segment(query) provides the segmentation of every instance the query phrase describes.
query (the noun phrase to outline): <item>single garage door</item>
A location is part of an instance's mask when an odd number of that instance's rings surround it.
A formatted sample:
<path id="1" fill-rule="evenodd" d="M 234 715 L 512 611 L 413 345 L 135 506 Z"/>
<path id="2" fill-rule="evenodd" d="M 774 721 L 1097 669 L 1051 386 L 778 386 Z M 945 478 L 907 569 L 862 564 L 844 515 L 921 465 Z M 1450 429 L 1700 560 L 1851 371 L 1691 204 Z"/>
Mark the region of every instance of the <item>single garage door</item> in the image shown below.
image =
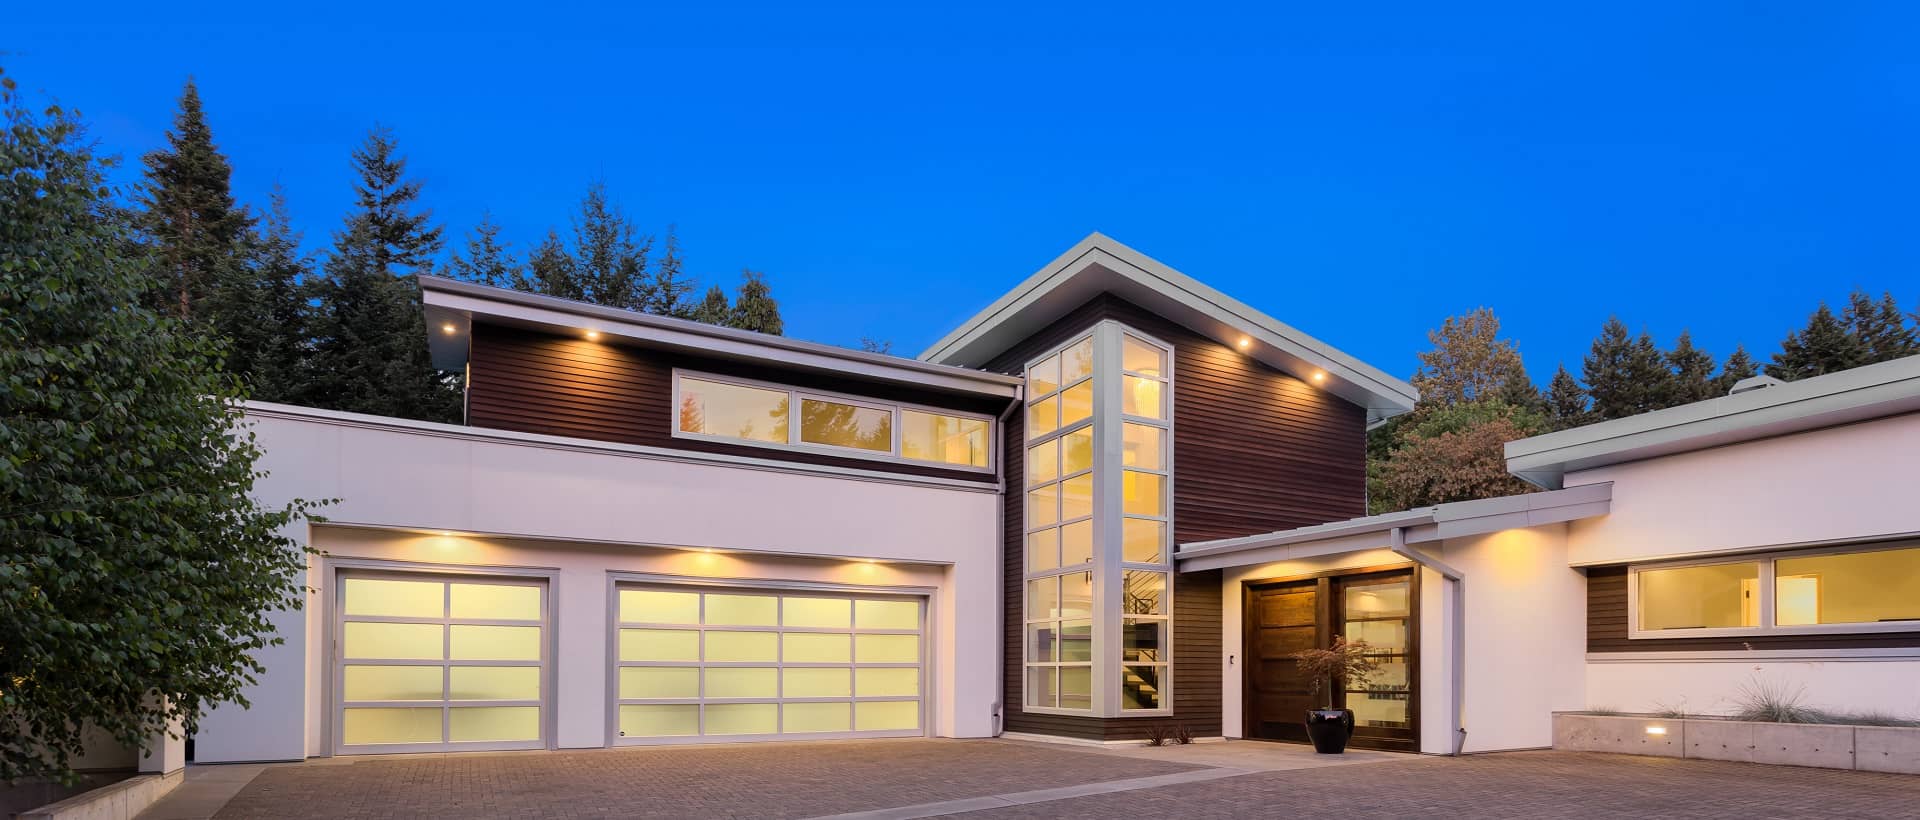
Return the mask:
<path id="1" fill-rule="evenodd" d="M 925 672 L 924 597 L 633 584 L 619 586 L 617 606 L 615 740 L 623 744 L 845 737 L 919 736 L 924 734 Z"/>
<path id="2" fill-rule="evenodd" d="M 341 571 L 336 584 L 335 751 L 343 754 L 534 748 L 545 747 L 545 660 L 548 654 L 546 587 L 544 580 Z"/>

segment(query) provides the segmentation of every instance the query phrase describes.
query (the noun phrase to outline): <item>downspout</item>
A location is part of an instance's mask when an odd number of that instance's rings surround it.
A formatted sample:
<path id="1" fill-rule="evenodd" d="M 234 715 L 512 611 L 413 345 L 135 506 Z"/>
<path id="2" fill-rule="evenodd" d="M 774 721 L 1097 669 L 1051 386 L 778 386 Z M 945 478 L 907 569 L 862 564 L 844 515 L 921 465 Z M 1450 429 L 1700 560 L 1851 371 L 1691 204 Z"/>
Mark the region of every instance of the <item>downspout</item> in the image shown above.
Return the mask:
<path id="1" fill-rule="evenodd" d="M 1454 585 L 1455 592 L 1450 623 L 1452 655 L 1451 664 L 1452 670 L 1450 715 L 1454 733 L 1451 756 L 1461 756 L 1467 731 L 1464 724 L 1465 636 L 1464 623 L 1466 595 L 1464 573 L 1437 559 L 1407 547 L 1405 527 L 1393 527 L 1390 532 L 1390 550 L 1440 574 Z"/>
<path id="2" fill-rule="evenodd" d="M 998 574 L 1005 573 L 1007 482 L 1004 462 L 1006 437 L 1004 432 L 1008 419 L 1022 406 L 1024 399 L 1024 386 L 1016 387 L 1016 394 L 999 416 L 993 432 L 1002 438 L 993 444 L 999 451 L 994 459 L 996 484 L 996 525 L 994 535 L 997 544 Z M 1005 577 L 995 587 L 996 604 L 994 608 L 996 624 L 996 639 L 1004 643 L 993 653 L 996 685 L 1001 689 L 1002 697 L 996 698 L 991 708 L 992 737 L 1000 737 L 1004 730 L 1004 705 L 1002 701 L 1005 693 L 1004 645 L 1005 637 Z"/>

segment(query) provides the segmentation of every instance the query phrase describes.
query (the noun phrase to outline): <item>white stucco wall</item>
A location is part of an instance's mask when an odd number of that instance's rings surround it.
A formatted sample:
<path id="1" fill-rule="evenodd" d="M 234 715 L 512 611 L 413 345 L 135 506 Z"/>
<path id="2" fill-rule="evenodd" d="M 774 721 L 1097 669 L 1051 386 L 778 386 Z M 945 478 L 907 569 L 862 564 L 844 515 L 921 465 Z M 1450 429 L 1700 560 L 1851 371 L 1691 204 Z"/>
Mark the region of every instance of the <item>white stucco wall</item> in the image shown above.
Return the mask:
<path id="1" fill-rule="evenodd" d="M 1757 661 L 1733 659 L 1647 662 L 1609 661 L 1589 663 L 1586 668 L 1588 708 L 1643 713 L 1658 713 L 1676 709 L 1692 714 L 1725 715 L 1738 712 L 1741 690 L 1766 689 L 1799 695 L 1804 706 L 1840 713 L 1877 713 L 1910 718 L 1920 715 L 1920 658 L 1857 660 L 1831 658 L 1805 661 Z"/>
<path id="2" fill-rule="evenodd" d="M 1468 731 L 1465 750 L 1471 752 L 1551 746 L 1551 712 L 1557 709 L 1580 709 L 1584 703 L 1583 652 L 1585 579 L 1565 561 L 1564 525 L 1556 524 L 1418 546 L 1461 572 L 1467 577 L 1466 626 L 1467 663 L 1463 714 Z M 1223 571 L 1223 721 L 1227 737 L 1241 737 L 1243 726 L 1242 655 L 1242 584 L 1252 580 L 1283 579 L 1331 571 L 1405 563 L 1405 559 L 1384 548 L 1230 569 Z M 1451 721 L 1453 634 L 1447 625 L 1456 588 L 1432 569 L 1421 569 L 1420 617 L 1421 752 L 1438 754 L 1452 752 L 1453 729 Z"/>
<path id="3" fill-rule="evenodd" d="M 1571 523 L 1569 534 L 1570 557 L 1575 564 L 1595 564 L 1873 536 L 1920 532 L 1920 498 L 1915 492 L 1914 471 L 1920 460 L 1920 413 L 1570 473 L 1566 486 L 1613 481 L 1611 513 Z"/>
<path id="4" fill-rule="evenodd" d="M 556 741 L 563 747 L 605 745 L 606 571 L 614 569 L 682 575 L 933 587 L 933 731 L 944 736 L 983 736 L 991 732 L 999 638 L 993 613 L 998 599 L 997 494 L 987 492 L 685 462 L 486 439 L 453 431 L 394 430 L 387 424 L 270 417 L 256 419 L 266 478 L 255 490 L 262 500 L 338 498 L 323 514 L 336 524 L 489 534 L 486 538 L 397 537 L 339 527 L 301 527 L 293 534 L 337 555 L 442 563 L 497 564 L 558 569 L 560 712 Z M 304 612 L 278 613 L 274 620 L 287 644 L 260 653 L 268 672 L 247 693 L 253 709 L 224 706 L 208 715 L 197 738 L 196 755 L 200 761 L 285 760 L 323 753 L 324 705 L 320 685 L 326 666 L 317 596 Z"/>

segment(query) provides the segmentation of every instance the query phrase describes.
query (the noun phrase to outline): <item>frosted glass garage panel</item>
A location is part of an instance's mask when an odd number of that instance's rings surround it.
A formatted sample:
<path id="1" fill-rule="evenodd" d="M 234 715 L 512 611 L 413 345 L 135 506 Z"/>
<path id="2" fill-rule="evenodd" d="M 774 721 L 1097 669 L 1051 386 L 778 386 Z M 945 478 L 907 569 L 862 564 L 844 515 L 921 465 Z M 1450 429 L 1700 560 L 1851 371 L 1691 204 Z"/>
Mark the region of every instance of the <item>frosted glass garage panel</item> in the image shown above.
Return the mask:
<path id="1" fill-rule="evenodd" d="M 456 707 L 449 710 L 448 726 L 449 740 L 455 742 L 485 742 L 534 741 L 540 738 L 540 708 L 529 707 Z"/>
<path id="2" fill-rule="evenodd" d="M 343 698 L 349 701 L 440 700 L 443 695 L 442 667 L 438 666 L 378 666 L 350 665 L 345 667 L 343 678 Z"/>
<path id="3" fill-rule="evenodd" d="M 788 703 L 783 706 L 783 733 L 845 732 L 851 730 L 851 704 L 843 702 L 822 703 Z"/>
<path id="4" fill-rule="evenodd" d="M 698 631 L 638 629 L 621 629 L 619 640 L 619 656 L 621 661 L 667 661 L 676 662 L 701 660 L 701 637 Z"/>
<path id="5" fill-rule="evenodd" d="M 801 667 L 783 669 L 782 696 L 789 698 L 846 698 L 853 694 L 850 674 L 851 670 L 847 668 L 822 668 Z M 900 671 L 899 670 L 860 670 L 865 671 Z M 903 670 L 912 672 L 917 670 Z"/>
<path id="6" fill-rule="evenodd" d="M 914 635 L 861 634 L 855 636 L 855 660 L 860 663 L 916 663 L 920 661 L 920 638 Z"/>
<path id="7" fill-rule="evenodd" d="M 700 706 L 696 704 L 648 704 L 644 705 L 621 705 L 618 711 L 618 724 L 621 735 L 628 737 L 694 736 L 699 734 Z"/>
<path id="8" fill-rule="evenodd" d="M 784 626 L 846 629 L 851 622 L 851 602 L 846 599 L 787 597 L 782 600 L 782 621 Z"/>
<path id="9" fill-rule="evenodd" d="M 489 666 L 455 666 L 449 668 L 449 700 L 538 700 L 540 696 L 540 684 L 541 668 L 534 666 L 493 667 Z"/>
<path id="10" fill-rule="evenodd" d="M 707 594 L 705 598 L 705 623 L 710 626 L 774 626 L 778 624 L 778 600 L 777 596 L 757 595 L 737 595 Z"/>
<path id="11" fill-rule="evenodd" d="M 919 728 L 920 705 L 918 701 L 855 702 L 855 730 L 860 731 L 909 730 Z"/>
<path id="12" fill-rule="evenodd" d="M 773 662 L 778 660 L 779 634 L 774 632 L 728 632 L 711 630 L 706 633 L 705 660 L 715 662 Z"/>
<path id="13" fill-rule="evenodd" d="M 908 600 L 860 600 L 855 603 L 856 625 L 860 630 L 918 630 L 920 602 Z"/>
<path id="14" fill-rule="evenodd" d="M 541 627 L 467 625 L 456 624 L 449 627 L 449 657 L 458 660 L 505 660 L 538 661 L 541 657 Z"/>
<path id="15" fill-rule="evenodd" d="M 855 671 L 855 694 L 860 697 L 914 697 L 919 695 L 919 668 L 861 668 Z"/>
<path id="16" fill-rule="evenodd" d="M 713 735 L 748 734 L 772 734 L 778 732 L 778 705 L 773 703 L 743 703 L 739 704 L 709 704 L 705 706 L 705 722 L 706 734 Z"/>
<path id="17" fill-rule="evenodd" d="M 444 658 L 444 627 L 439 624 L 364 622 L 349 622 L 344 625 L 342 653 L 347 658 L 370 659 L 438 660 Z"/>
<path id="18" fill-rule="evenodd" d="M 449 586 L 450 616 L 459 619 L 508 620 L 538 621 L 542 618 L 541 605 L 541 590 L 538 586 L 520 585 L 454 583 Z"/>
<path id="19" fill-rule="evenodd" d="M 852 637 L 844 634 L 788 633 L 782 636 L 783 650 L 783 660 L 788 663 L 846 663 L 852 660 Z"/>
<path id="20" fill-rule="evenodd" d="M 700 695 L 700 669 L 696 667 L 624 667 L 619 670 L 619 697 L 623 699 L 697 699 Z"/>
<path id="21" fill-rule="evenodd" d="M 345 578 L 343 582 L 343 613 L 353 616 L 441 618 L 445 613 L 445 589 L 443 583 L 369 578 Z"/>
<path id="22" fill-rule="evenodd" d="M 351 708 L 344 710 L 342 725 L 342 740 L 347 745 L 440 743 L 442 727 L 442 709 L 436 706 L 429 708 Z"/>
<path id="23" fill-rule="evenodd" d="M 628 623 L 699 624 L 700 620 L 700 597 L 698 593 L 645 590 L 621 590 L 619 597 L 620 621 Z"/>

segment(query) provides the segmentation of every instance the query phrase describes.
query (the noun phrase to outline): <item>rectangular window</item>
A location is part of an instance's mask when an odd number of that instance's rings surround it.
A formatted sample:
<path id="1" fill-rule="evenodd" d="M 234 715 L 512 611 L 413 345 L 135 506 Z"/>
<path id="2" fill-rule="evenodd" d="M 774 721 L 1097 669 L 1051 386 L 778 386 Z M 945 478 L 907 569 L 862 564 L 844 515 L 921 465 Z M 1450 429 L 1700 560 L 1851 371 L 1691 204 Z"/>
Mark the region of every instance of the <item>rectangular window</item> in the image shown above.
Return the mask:
<path id="1" fill-rule="evenodd" d="M 771 447 L 792 448 L 862 458 L 923 462 L 982 472 L 991 470 L 992 418 L 849 396 L 828 395 L 785 386 L 703 374 L 675 372 L 677 419 L 673 435 Z"/>
<path id="2" fill-rule="evenodd" d="M 1705 564 L 1633 567 L 1629 573 L 1633 620 L 1631 638 L 1650 638 L 1704 635 L 1783 634 L 1837 632 L 1905 631 L 1920 628 L 1920 545 L 1904 544 L 1866 548 L 1856 547 L 1802 551 Z"/>

